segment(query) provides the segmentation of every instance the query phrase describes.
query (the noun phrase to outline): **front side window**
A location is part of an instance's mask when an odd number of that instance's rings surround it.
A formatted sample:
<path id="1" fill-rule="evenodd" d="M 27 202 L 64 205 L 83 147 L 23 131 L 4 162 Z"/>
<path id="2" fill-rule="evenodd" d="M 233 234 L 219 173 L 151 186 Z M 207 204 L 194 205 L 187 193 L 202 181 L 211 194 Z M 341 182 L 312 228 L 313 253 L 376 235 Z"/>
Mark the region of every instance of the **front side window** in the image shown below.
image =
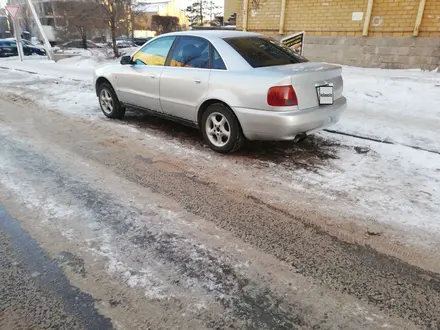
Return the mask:
<path id="1" fill-rule="evenodd" d="M 169 37 L 163 37 L 155 40 L 146 45 L 139 50 L 133 57 L 133 61 L 135 65 L 149 65 L 164 66 L 169 52 L 172 45 L 176 37 L 171 36 Z"/>
<path id="2" fill-rule="evenodd" d="M 170 66 L 181 67 L 209 69 L 209 49 L 210 45 L 208 41 L 202 38 L 194 37 L 180 37 L 171 55 L 171 59 Z"/>
<path id="3" fill-rule="evenodd" d="M 235 37 L 233 38 L 225 38 L 224 40 L 242 56 L 251 66 L 255 68 L 299 63 L 308 61 L 308 60 L 289 48 L 285 46 L 273 39 L 265 37 Z"/>

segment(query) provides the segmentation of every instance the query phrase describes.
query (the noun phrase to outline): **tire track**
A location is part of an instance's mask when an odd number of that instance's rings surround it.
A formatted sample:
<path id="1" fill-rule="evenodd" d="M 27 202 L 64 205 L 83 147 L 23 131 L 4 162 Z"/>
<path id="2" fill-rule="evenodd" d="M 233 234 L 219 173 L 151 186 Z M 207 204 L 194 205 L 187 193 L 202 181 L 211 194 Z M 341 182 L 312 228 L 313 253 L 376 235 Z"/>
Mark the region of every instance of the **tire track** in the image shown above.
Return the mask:
<path id="1" fill-rule="evenodd" d="M 407 319 L 423 327 L 435 329 L 440 327 L 440 279 L 438 275 L 413 266 L 384 254 L 379 253 L 368 246 L 347 243 L 310 224 L 309 217 L 314 216 L 300 209 L 296 214 L 287 214 L 268 207 L 257 200 L 244 196 L 240 190 L 231 193 L 218 186 L 211 185 L 199 180 L 195 180 L 193 175 L 164 167 L 154 161 L 159 154 L 136 146 L 135 140 L 129 134 L 116 145 L 109 143 L 103 143 L 114 130 L 106 126 L 100 127 L 100 122 L 95 122 L 93 131 L 88 122 L 78 123 L 66 118 L 62 125 L 53 122 L 46 127 L 38 127 L 47 139 L 52 140 L 56 136 L 57 143 L 62 149 L 70 150 L 86 159 L 90 159 L 105 166 L 133 183 L 139 184 L 176 201 L 188 211 L 210 221 L 260 250 L 270 254 L 293 266 L 299 274 L 312 278 L 322 285 L 343 293 L 347 293 L 379 308 L 387 313 Z M 80 142 L 74 139 L 81 135 Z M 142 158 L 138 154 L 143 149 Z"/>
<path id="2" fill-rule="evenodd" d="M 427 149 L 421 147 L 409 145 L 407 144 L 399 143 L 387 140 L 383 140 L 376 138 L 359 135 L 355 134 L 338 131 L 329 129 L 324 129 L 324 131 L 333 134 L 341 135 L 350 137 L 358 139 L 381 143 L 385 144 L 396 145 L 400 145 L 417 150 L 419 150 L 431 153 L 440 155 L 440 151 L 433 150 Z"/>

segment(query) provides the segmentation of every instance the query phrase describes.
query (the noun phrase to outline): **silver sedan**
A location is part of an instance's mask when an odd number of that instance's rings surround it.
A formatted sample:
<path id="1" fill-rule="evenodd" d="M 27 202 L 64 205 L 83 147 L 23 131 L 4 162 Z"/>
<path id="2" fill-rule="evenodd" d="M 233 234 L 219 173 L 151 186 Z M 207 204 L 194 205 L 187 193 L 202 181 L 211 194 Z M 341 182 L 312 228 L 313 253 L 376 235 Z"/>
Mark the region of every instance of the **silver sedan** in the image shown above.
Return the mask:
<path id="1" fill-rule="evenodd" d="M 252 140 L 292 140 L 336 123 L 346 106 L 346 99 L 342 96 L 343 88 L 342 71 L 341 66 L 311 62 L 271 38 L 259 34 L 235 31 L 193 31 L 165 34 L 151 40 L 130 56 L 123 56 L 119 65 L 111 65 L 97 69 L 94 78 L 98 98 L 104 115 L 111 118 L 123 118 L 126 107 L 142 109 L 164 117 L 197 127 L 202 131 L 206 143 L 215 151 L 223 153 L 232 152 L 240 147 L 245 139 Z"/>

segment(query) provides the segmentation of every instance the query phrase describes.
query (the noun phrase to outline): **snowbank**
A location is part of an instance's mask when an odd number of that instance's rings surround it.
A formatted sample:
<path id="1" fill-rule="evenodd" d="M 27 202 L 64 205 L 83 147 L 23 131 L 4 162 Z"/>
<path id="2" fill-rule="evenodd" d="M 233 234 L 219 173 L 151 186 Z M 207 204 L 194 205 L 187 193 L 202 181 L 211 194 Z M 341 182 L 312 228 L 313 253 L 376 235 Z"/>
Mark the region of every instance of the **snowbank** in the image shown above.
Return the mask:
<path id="1" fill-rule="evenodd" d="M 338 125 L 332 128 L 346 133 L 359 134 L 401 144 L 419 147 L 440 152 L 440 74 L 433 72 L 426 72 L 418 70 L 388 70 L 345 67 L 343 71 L 345 87 L 344 93 L 348 100 L 349 104 L 348 110 Z"/>

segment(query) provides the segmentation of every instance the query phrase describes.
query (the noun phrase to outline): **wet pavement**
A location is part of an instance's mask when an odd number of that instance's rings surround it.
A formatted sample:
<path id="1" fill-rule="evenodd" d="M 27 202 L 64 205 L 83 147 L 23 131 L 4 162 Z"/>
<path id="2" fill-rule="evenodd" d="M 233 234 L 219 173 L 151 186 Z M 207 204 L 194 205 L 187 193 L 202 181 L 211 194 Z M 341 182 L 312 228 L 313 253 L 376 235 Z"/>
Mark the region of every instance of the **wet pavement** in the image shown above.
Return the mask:
<path id="1" fill-rule="evenodd" d="M 86 329 L 113 329 L 111 321 L 98 313 L 94 306 L 94 299 L 70 284 L 57 260 L 50 258 L 44 250 L 39 247 L 38 243 L 21 228 L 19 222 L 11 217 L 0 204 L 0 329 L 14 330 L 23 329 L 69 329 L 73 330 Z"/>
<path id="2" fill-rule="evenodd" d="M 191 158 L 191 148 L 183 150 L 190 155 L 184 164 L 158 150 L 163 140 L 150 135 L 145 138 L 140 135 L 151 130 L 159 130 L 170 139 L 176 138 L 198 150 L 205 149 L 196 131 L 157 120 L 143 119 L 136 115 L 118 123 L 129 131 L 129 123 L 136 121 L 140 131 L 121 136 L 106 120 L 89 121 L 64 117 L 9 104 L 0 120 L 0 200 L 6 208 L 0 208 L 1 270 L 1 281 L 6 284 L 1 298 L 2 310 L 1 325 L 7 329 L 24 328 L 108 329 L 112 327 L 126 329 L 373 329 L 385 327 L 400 329 L 438 329 L 440 325 L 440 277 L 436 274 L 416 267 L 366 246 L 348 242 L 328 233 L 312 223 L 313 213 L 299 207 L 294 214 L 244 192 L 246 187 L 230 186 L 216 179 L 224 177 L 229 163 L 207 151 L 207 163 Z M 240 153 L 231 157 L 233 161 L 258 168 L 248 178 L 240 172 L 236 174 L 250 181 L 266 159 L 288 168 L 315 169 L 325 165 L 327 160 L 337 157 L 337 148 L 347 148 L 321 138 L 312 138 L 299 145 L 283 143 L 264 143 L 245 147 Z M 206 176 L 194 175 L 208 167 L 209 161 L 220 166 L 210 168 Z"/>
<path id="3" fill-rule="evenodd" d="M 299 143 L 295 143 L 291 141 L 280 142 L 264 141 L 246 141 L 241 150 L 227 157 L 251 164 L 269 162 L 269 161 L 287 168 L 296 169 L 301 168 L 310 171 L 314 171 L 320 167 L 325 166 L 327 160 L 332 159 L 338 159 L 337 152 L 339 148 L 350 148 L 331 140 L 327 140 L 321 137 L 312 136 L 308 136 L 305 140 Z M 153 116 L 138 110 L 128 110 L 124 118 L 120 122 L 124 124 L 132 125 L 142 130 L 149 130 L 158 131 L 163 134 L 169 139 L 177 139 L 200 149 L 208 148 L 203 141 L 200 131 L 194 128 L 190 127 L 168 120 Z"/>

